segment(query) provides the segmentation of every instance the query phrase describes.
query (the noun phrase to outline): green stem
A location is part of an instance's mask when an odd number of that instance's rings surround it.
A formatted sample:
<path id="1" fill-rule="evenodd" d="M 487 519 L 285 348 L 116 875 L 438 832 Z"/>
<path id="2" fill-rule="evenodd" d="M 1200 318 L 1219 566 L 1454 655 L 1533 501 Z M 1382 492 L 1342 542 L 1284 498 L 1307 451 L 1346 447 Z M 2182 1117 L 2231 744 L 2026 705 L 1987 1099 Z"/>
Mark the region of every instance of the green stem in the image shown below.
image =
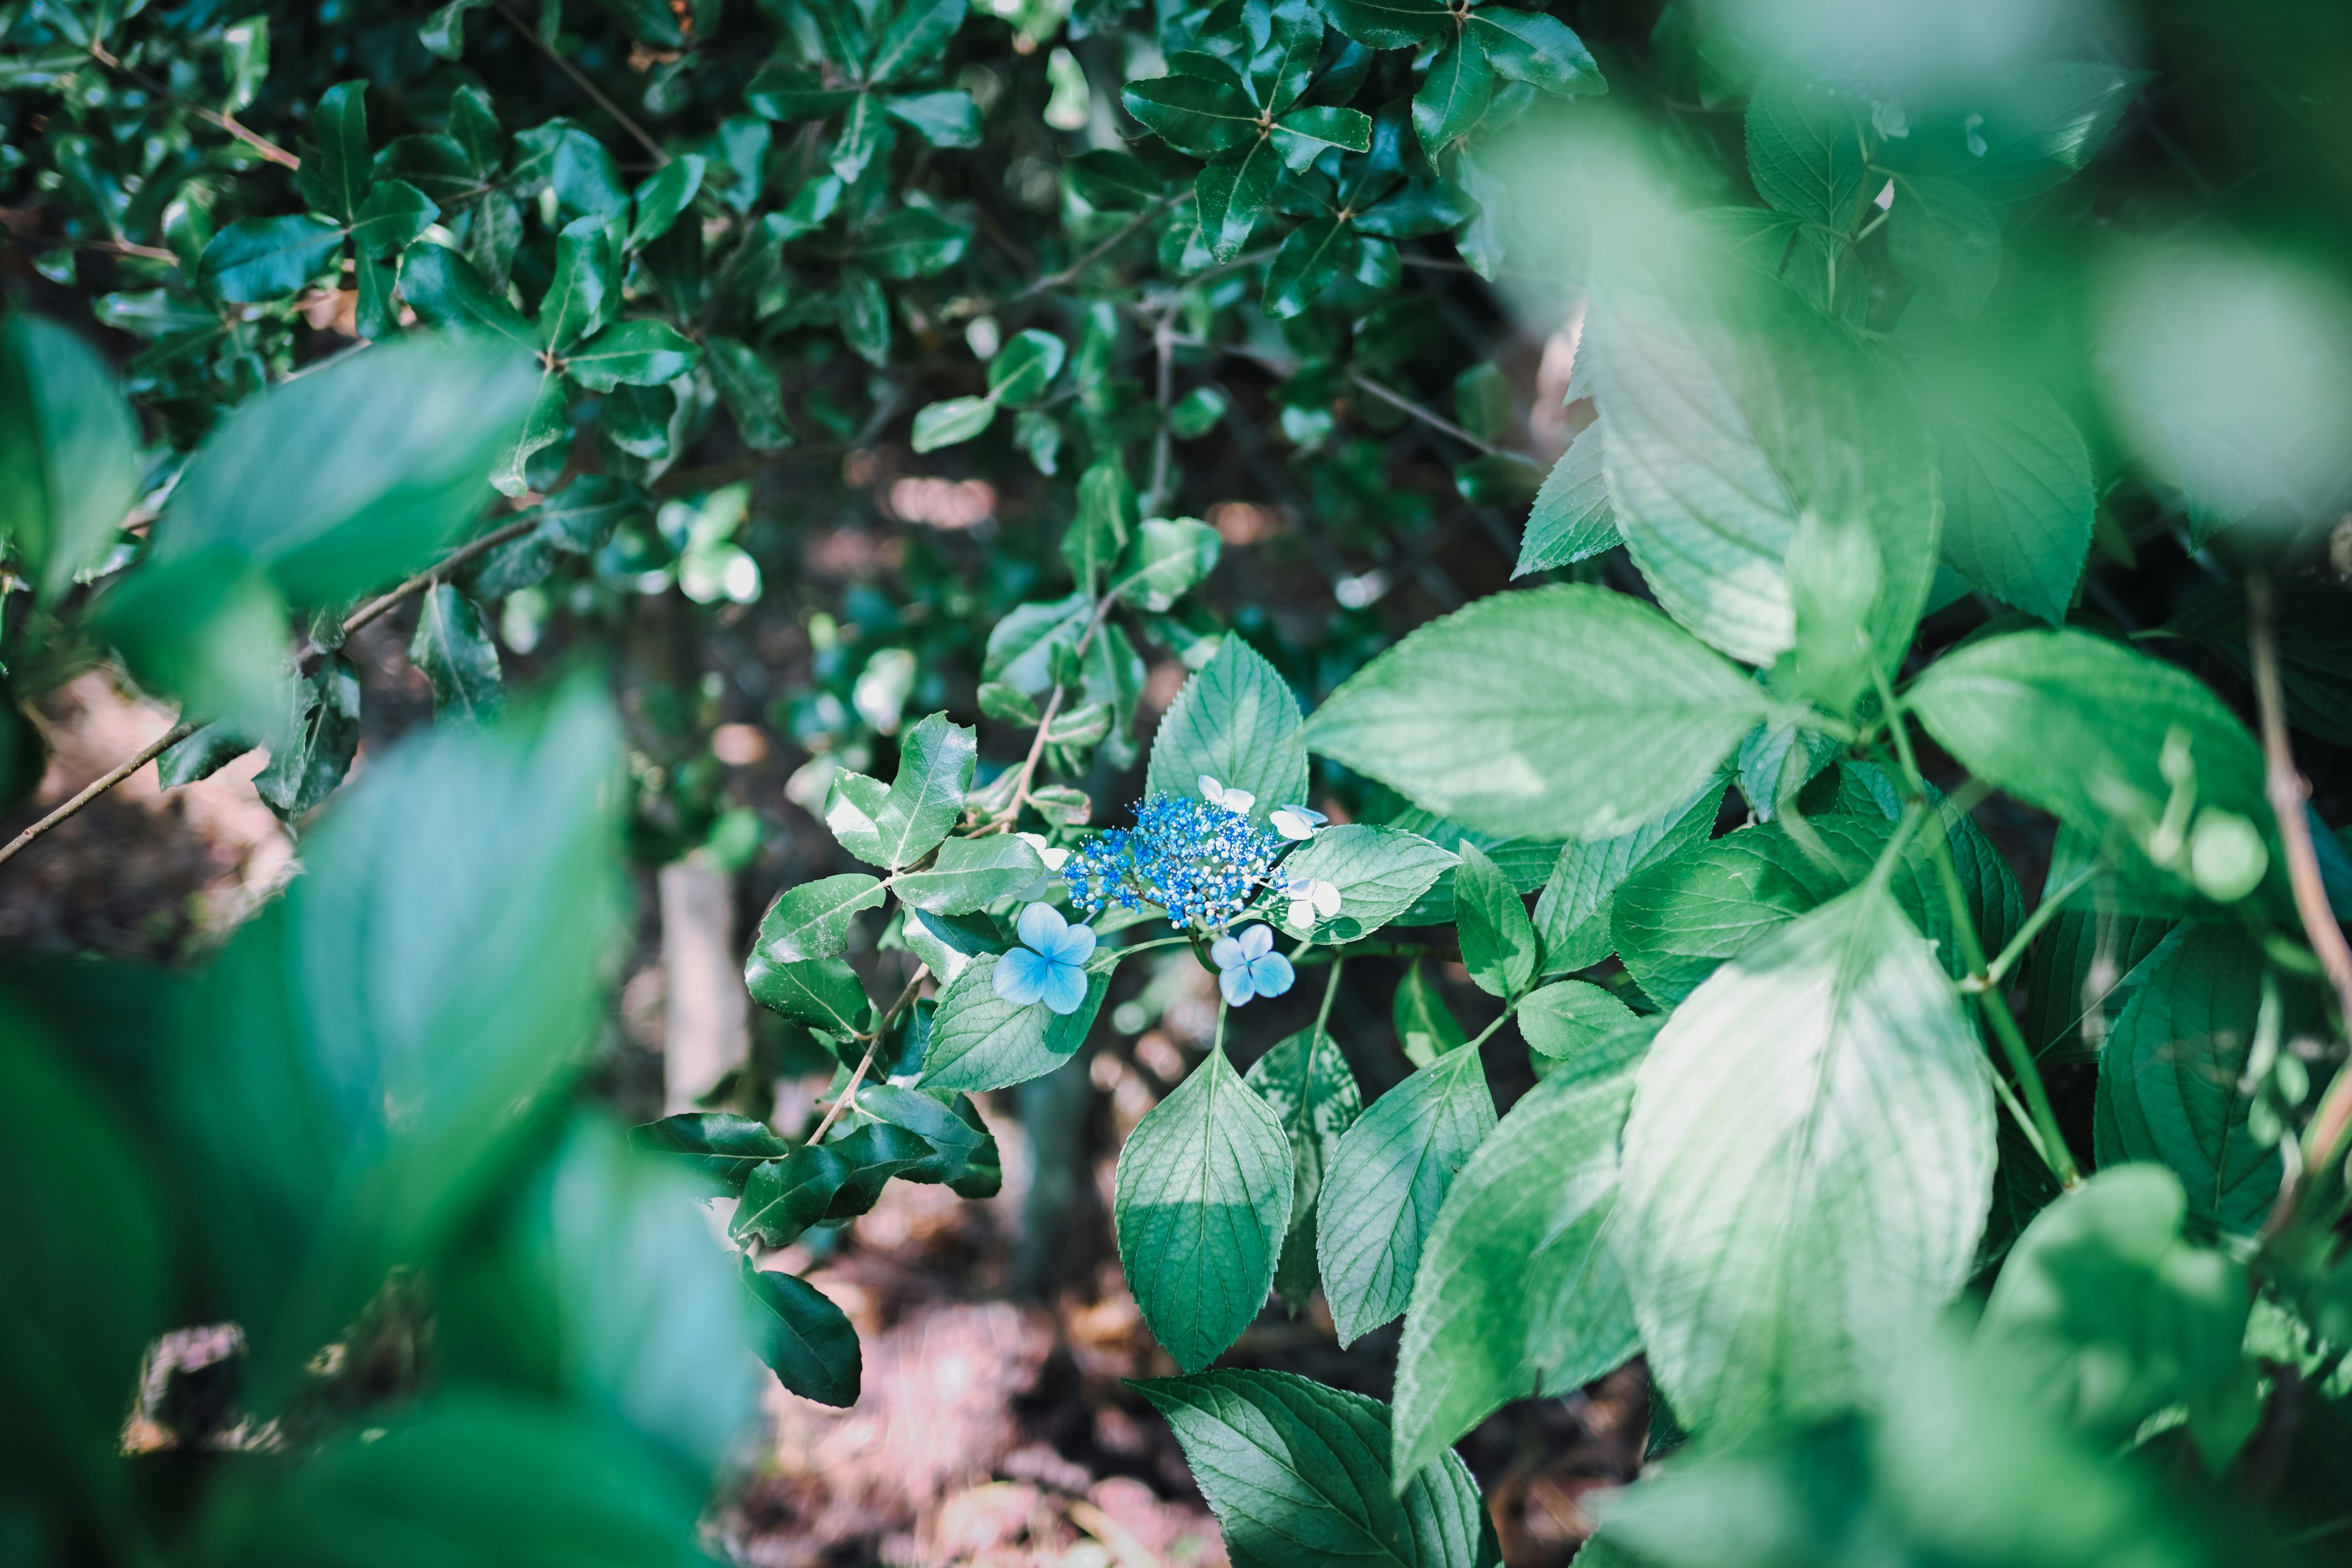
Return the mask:
<path id="1" fill-rule="evenodd" d="M 1927 843 L 1976 997 L 2000 1044 L 2033 1117 L 2046 1161 L 2064 1188 L 2079 1185 L 2082 1177 L 2059 1127 L 2035 1058 L 2000 991 L 1988 980 L 1986 958 L 1949 849 L 1948 826 L 1939 808 Z M 1872 669 L 1888 726 L 1916 808 L 1927 808 L 1929 800 L 1899 702 L 1883 669 L 1874 658 Z"/>
<path id="2" fill-rule="evenodd" d="M 1475 1051 L 1497 1031 L 1513 1016 L 1522 998 L 1514 998 L 1507 1003 L 1501 1014 L 1475 1037 L 1469 1040 L 1464 1048 Z"/>
<path id="3" fill-rule="evenodd" d="M 1221 1054 L 1230 1006 L 1221 998 L 1216 1017 L 1214 1035 L 1212 1050 L 1213 1056 Z"/>
<path id="4" fill-rule="evenodd" d="M 2103 858 L 2091 863 L 2058 888 L 2048 890 L 2003 950 L 1988 965 L 1982 977 L 1986 987 L 2000 983 L 2021 957 L 2035 937 L 2062 910 L 2066 900 L 2108 866 Z M 1969 988 L 1977 988 L 1973 976 Z"/>
<path id="5" fill-rule="evenodd" d="M 1320 1036 L 1327 1032 L 1328 1020 L 1332 1009 L 1341 972 L 1344 966 L 1345 957 L 1335 953 L 1329 966 L 1329 973 L 1324 995 L 1319 1007 L 1315 1027 L 1316 1035 Z"/>

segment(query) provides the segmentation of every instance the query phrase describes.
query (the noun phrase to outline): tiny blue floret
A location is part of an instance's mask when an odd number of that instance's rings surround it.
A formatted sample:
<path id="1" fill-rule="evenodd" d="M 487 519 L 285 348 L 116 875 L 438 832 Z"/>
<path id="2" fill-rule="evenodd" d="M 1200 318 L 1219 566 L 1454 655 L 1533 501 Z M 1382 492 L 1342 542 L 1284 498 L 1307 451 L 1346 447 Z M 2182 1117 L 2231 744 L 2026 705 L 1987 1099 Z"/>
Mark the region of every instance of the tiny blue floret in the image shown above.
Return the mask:
<path id="1" fill-rule="evenodd" d="M 1278 996 L 1290 990 L 1296 976 L 1289 960 L 1273 951 L 1273 931 L 1265 925 L 1252 924 L 1237 934 L 1219 938 L 1211 947 L 1211 957 L 1218 966 L 1220 989 L 1228 1005 L 1240 1006 L 1256 996 Z"/>
<path id="2" fill-rule="evenodd" d="M 1167 911 L 1173 925 L 1214 930 L 1239 915 L 1273 874 L 1275 858 L 1285 847 L 1284 839 L 1229 806 L 1201 799 L 1158 795 L 1138 805 L 1136 827 L 1114 829 L 1097 835 L 1071 855 L 1063 870 L 1073 906 L 1092 912 L 1114 903 L 1126 910 L 1155 903 Z"/>
<path id="3" fill-rule="evenodd" d="M 1024 946 L 1011 950 L 998 961 L 992 982 L 997 996 L 1024 1007 L 1041 1000 L 1056 1015 L 1071 1015 L 1083 1002 L 1088 987 L 1083 966 L 1096 947 L 1096 934 L 1087 926 L 1070 926 L 1061 913 L 1049 905 L 1034 902 L 1024 910 L 1017 921 L 1017 931 Z"/>

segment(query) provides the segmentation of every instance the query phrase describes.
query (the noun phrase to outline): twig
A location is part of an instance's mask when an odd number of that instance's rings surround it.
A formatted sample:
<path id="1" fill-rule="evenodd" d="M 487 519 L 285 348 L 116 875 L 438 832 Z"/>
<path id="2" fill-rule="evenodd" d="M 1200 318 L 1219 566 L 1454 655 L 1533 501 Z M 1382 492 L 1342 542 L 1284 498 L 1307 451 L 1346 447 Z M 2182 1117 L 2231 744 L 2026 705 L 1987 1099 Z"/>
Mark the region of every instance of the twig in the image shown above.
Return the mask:
<path id="1" fill-rule="evenodd" d="M 2267 574 L 2257 573 L 2247 579 L 2250 646 L 2254 669 L 2260 727 L 2266 764 L 2266 794 L 2279 828 L 2294 900 L 2306 936 L 2337 996 L 2340 1016 L 2352 1026 L 2352 952 L 2330 906 L 2310 834 L 2307 804 L 2309 786 L 2296 769 L 2287 734 L 2273 623 L 2273 589 Z M 2333 1162 L 2352 1122 L 2352 1070 L 2337 1069 L 2303 1138 L 2305 1173 L 2324 1170 Z M 2282 1203 L 2279 1218 L 2292 1215 L 2293 1199 Z"/>
<path id="2" fill-rule="evenodd" d="M 1186 193 L 1179 192 L 1160 198 L 1066 268 L 1040 279 L 1009 299 L 1007 304 L 1018 303 L 1066 284 L 1079 276 L 1089 267 L 1144 226 Z"/>
<path id="3" fill-rule="evenodd" d="M 1350 380 L 1353 384 L 1373 395 L 1422 422 L 1488 456 L 1504 455 L 1507 449 L 1481 438 L 1424 406 L 1381 384 L 1360 373 L 1350 372 Z"/>
<path id="4" fill-rule="evenodd" d="M 195 731 L 197 724 L 180 721 L 139 752 L 101 776 L 26 830 L 0 850 L 0 864 L 5 864 L 39 837 L 122 782 L 169 748 Z"/>
<path id="5" fill-rule="evenodd" d="M 475 540 L 353 613 L 343 624 L 341 631 L 346 637 L 414 595 L 446 578 L 451 572 L 505 542 L 526 534 L 537 526 L 537 518 L 523 518 Z"/>
<path id="6" fill-rule="evenodd" d="M 299 170 L 299 158 L 246 127 L 235 118 L 190 101 L 138 69 L 125 65 L 102 46 L 93 41 L 87 49 L 99 63 L 132 79 L 152 94 L 185 107 L 201 119 L 253 147 L 264 158 L 291 170 Z"/>
<path id="7" fill-rule="evenodd" d="M 805 1142 L 811 1145 L 819 1143 L 824 1134 L 850 1104 L 871 1066 L 883 1037 L 895 1016 L 917 993 L 929 972 L 927 966 L 919 964 L 908 984 L 877 1023 L 866 1048 L 849 1080 Z"/>
<path id="8" fill-rule="evenodd" d="M 511 5 L 500 0 L 499 11 L 607 113 L 662 166 L 672 162 L 670 155 L 625 111 L 520 16 Z"/>

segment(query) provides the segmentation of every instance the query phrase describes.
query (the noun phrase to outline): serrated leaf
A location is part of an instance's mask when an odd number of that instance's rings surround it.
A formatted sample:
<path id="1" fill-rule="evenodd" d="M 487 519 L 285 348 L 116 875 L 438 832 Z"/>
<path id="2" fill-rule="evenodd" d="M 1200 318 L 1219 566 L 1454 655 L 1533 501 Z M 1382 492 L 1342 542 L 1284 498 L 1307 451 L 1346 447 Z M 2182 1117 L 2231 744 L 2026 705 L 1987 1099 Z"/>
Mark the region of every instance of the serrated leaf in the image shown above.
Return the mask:
<path id="1" fill-rule="evenodd" d="M 1256 797 L 1250 816 L 1260 823 L 1282 804 L 1305 802 L 1307 785 L 1307 754 L 1296 699 L 1275 668 L 1237 636 L 1228 635 L 1206 667 L 1188 679 L 1162 720 L 1151 747 L 1146 793 L 1201 798 L 1199 778 L 1204 774 Z"/>
<path id="2" fill-rule="evenodd" d="M 1631 1102 L 1639 1037 L 1623 1046 L 1552 1074 L 1523 1098 L 1473 1155 L 1448 1194 L 1417 1270 L 1399 1352 L 1393 1442 L 1395 1476 L 1414 1476 L 1486 1415 L 1512 1399 L 1568 1394 L 1630 1360 L 1641 1343 L 1622 1269 L 1613 1249 L 1619 1135 Z"/>
<path id="3" fill-rule="evenodd" d="M 504 710 L 504 695 L 499 654 L 471 601 L 448 584 L 436 584 L 422 597 L 416 629 L 407 650 L 410 662 L 426 679 L 433 692 L 436 717 L 446 715 L 474 722 L 494 718 Z"/>
<path id="4" fill-rule="evenodd" d="M 868 1031 L 876 1012 L 855 972 L 839 958 L 781 962 L 771 959 L 761 946 L 755 945 L 747 962 L 744 978 L 752 1001 L 782 1015 L 845 1038 Z"/>
<path id="5" fill-rule="evenodd" d="M 1538 972 L 1539 942 L 1520 895 L 1505 874 L 1474 844 L 1465 842 L 1460 852 L 1461 865 L 1454 877 L 1455 908 L 1464 963 L 1474 983 L 1490 994 L 1507 998 L 1523 990 Z"/>
<path id="6" fill-rule="evenodd" d="M 1294 1178 L 1292 1152 L 1283 1125 L 1266 1101 L 1247 1088 L 1217 1048 L 1135 1127 L 1118 1155 L 1114 1213 L 1121 1265 L 1148 1327 L 1181 1369 L 1197 1373 L 1234 1342 L 1263 1307 L 1273 1281 L 1280 1247 L 1290 1221 Z"/>
<path id="7" fill-rule="evenodd" d="M 1897 175 L 1894 204 L 1888 214 L 1888 241 L 1891 257 L 1926 297 L 1960 321 L 1972 321 L 1979 314 L 1999 277 L 2002 247 L 1998 221 L 1980 197 L 1956 181 Z"/>
<path id="8" fill-rule="evenodd" d="M 1941 547 L 1943 560 L 1987 594 L 2056 625 L 2063 622 L 2092 539 L 2096 500 L 2089 452 L 2074 423 L 2049 395 L 2030 384 L 2012 384 L 1932 403 L 1946 511 Z"/>
<path id="9" fill-rule="evenodd" d="M 1306 728 L 1310 745 L 1442 816 L 1502 836 L 1603 837 L 1629 832 L 1694 795 L 1767 710 L 1767 698 L 1755 683 L 1640 602 L 1592 586 L 1561 585 L 1493 596 L 1415 631 L 1342 685 Z"/>
<path id="10" fill-rule="evenodd" d="M 1046 873 L 1044 863 L 1029 842 L 1009 834 L 946 839 L 929 868 L 899 874 L 892 886 L 908 906 L 942 915 L 965 914 L 1028 888 Z"/>
<path id="11" fill-rule="evenodd" d="M 1521 550 L 1513 573 L 1514 578 L 1589 559 L 1622 543 L 1609 502 L 1603 470 L 1605 448 L 1605 423 L 1598 418 L 1577 436 L 1547 477 L 1538 493 L 1523 535 Z"/>
<path id="12" fill-rule="evenodd" d="M 856 1404 L 862 1374 L 862 1355 L 856 1331 L 837 1305 L 798 1277 L 772 1270 L 758 1270 L 747 1258 L 740 1266 L 747 1289 L 761 1309 L 754 1336 L 755 1348 L 788 1391 L 824 1405 L 845 1408 Z"/>
<path id="13" fill-rule="evenodd" d="M 1290 1221 L 1274 1278 L 1276 1290 L 1294 1313 L 1303 1310 L 1318 1281 L 1315 1235 L 1316 1209 L 1324 1173 L 1337 1152 L 1339 1140 L 1361 1112 L 1360 1089 L 1341 1051 L 1328 1032 L 1311 1028 L 1285 1038 L 1258 1059 L 1244 1076 L 1244 1081 L 1265 1100 L 1285 1129 L 1293 1158 L 1294 1182 Z"/>
<path id="14" fill-rule="evenodd" d="M 1496 1568 L 1500 1559 L 1474 1481 L 1460 1458 L 1446 1454 L 1434 1468 L 1399 1482 L 1389 1474 L 1390 1412 L 1376 1401 L 1286 1373 L 1223 1370 L 1198 1375 L 1131 1384 L 1169 1423 L 1215 1514 L 1234 1568 L 1319 1568 L 1377 1562 L 1404 1568 Z"/>
<path id="15" fill-rule="evenodd" d="M 1348 1130 L 1327 1174 L 1318 1212 L 1318 1259 L 1324 1288 L 1343 1347 L 1399 1315 L 1407 1305 L 1424 1242 L 1455 1176 L 1496 1123 L 1496 1110 L 1477 1051 L 1451 1049 L 1385 1093 Z"/>
<path id="16" fill-rule="evenodd" d="M 1868 162 L 1859 119 L 1848 100 L 1817 85 L 1782 79 L 1767 82 L 1751 99 L 1746 116 L 1746 142 L 1750 173 L 1759 195 L 1774 208 L 1842 235 L 1853 232 L 1862 204 L 1867 195 Z"/>
<path id="17" fill-rule="evenodd" d="M 1628 1037 L 1645 1040 L 1664 1022 L 1660 1017 L 1637 1016 L 1605 987 L 1584 982 L 1566 979 L 1544 986 L 1525 998 L 1515 1017 L 1531 1050 L 1554 1059 L 1578 1063 L 1612 1048 Z"/>
<path id="18" fill-rule="evenodd" d="M 1545 972 L 1556 973 L 1588 968 L 1608 957 L 1614 945 L 1608 919 L 1616 890 L 1635 873 L 1710 837 L 1727 786 L 1717 779 L 1705 784 L 1688 800 L 1672 806 L 1633 831 L 1599 841 L 1570 839 L 1563 843 L 1535 910 L 1535 921 L 1543 942 Z"/>
<path id="19" fill-rule="evenodd" d="M 848 873 L 814 880 L 785 890 L 762 918 L 754 943 L 771 962 L 783 965 L 805 960 L 835 957 L 848 951 L 850 931 L 855 915 L 863 910 L 879 908 L 887 897 L 881 880 L 864 874 Z"/>
<path id="20" fill-rule="evenodd" d="M 1089 967 L 1087 997 L 1071 1015 L 1056 1015 L 1040 1002 L 1020 1006 L 1003 999 L 992 988 L 997 955 L 986 953 L 972 956 L 940 997 L 923 1065 L 921 1085 L 926 1089 L 958 1089 L 976 1093 L 1028 1081 L 1065 1065 L 1079 1049 L 1108 989 L 1110 964 L 1100 959 Z"/>
<path id="21" fill-rule="evenodd" d="M 1310 929 L 1289 924 L 1290 900 L 1276 889 L 1258 906 L 1267 919 L 1295 934 L 1307 934 L 1318 944 L 1341 944 L 1368 937 L 1413 906 L 1460 858 L 1449 850 L 1407 831 L 1360 824 L 1343 824 L 1320 828 L 1309 841 L 1291 852 L 1280 864 L 1284 872 L 1332 884 L 1341 896 L 1339 912 L 1327 918 L 1317 912 Z"/>
<path id="22" fill-rule="evenodd" d="M 1650 1363 L 1679 1417 L 1717 1443 L 1849 1407 L 1965 1282 L 1987 1208 L 1993 1167 L 1992 1103 L 1980 1047 L 1950 984 L 1891 898 L 1868 885 L 1818 909 L 1717 973 L 1675 1012 L 1643 1061 L 1622 1151 L 1620 1247 Z"/>

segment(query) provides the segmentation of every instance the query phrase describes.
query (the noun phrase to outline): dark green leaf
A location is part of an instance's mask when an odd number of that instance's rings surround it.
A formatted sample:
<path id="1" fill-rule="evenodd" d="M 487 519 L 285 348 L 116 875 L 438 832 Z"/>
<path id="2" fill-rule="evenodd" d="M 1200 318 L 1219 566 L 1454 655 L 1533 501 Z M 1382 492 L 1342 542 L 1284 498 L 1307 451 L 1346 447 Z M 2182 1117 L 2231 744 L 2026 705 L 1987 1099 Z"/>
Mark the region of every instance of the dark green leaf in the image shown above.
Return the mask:
<path id="1" fill-rule="evenodd" d="M 1602 94 L 1608 89 L 1591 55 L 1575 33 L 1551 16 L 1488 5 L 1469 14 L 1465 31 L 1481 42 L 1496 74 L 1509 80 L 1523 81 L 1555 94 Z"/>
<path id="2" fill-rule="evenodd" d="M 206 725 L 165 751 L 158 759 L 159 787 L 169 789 L 208 777 L 228 763 L 253 750 L 257 742 L 229 725 L 218 721 Z"/>
<path id="3" fill-rule="evenodd" d="M 967 0 L 908 0 L 907 5 L 885 29 L 867 68 L 867 80 L 885 85 L 906 78 L 936 62 L 961 24 L 967 12 Z"/>
<path id="4" fill-rule="evenodd" d="M 755 945 L 747 963 L 744 980 L 752 1001 L 787 1016 L 843 1037 L 867 1032 L 873 1022 L 875 1009 L 856 973 L 839 958 L 778 963 L 768 958 L 763 947 Z"/>
<path id="5" fill-rule="evenodd" d="M 563 358 L 563 368 L 570 376 L 590 391 L 607 394 L 619 384 L 652 386 L 667 383 L 691 371 L 700 357 L 699 347 L 665 321 L 641 318 L 619 321 L 601 331 Z"/>
<path id="6" fill-rule="evenodd" d="M 1727 787 L 1718 779 L 1703 785 L 1689 800 L 1673 806 L 1631 832 L 1600 841 L 1568 840 L 1562 846 L 1536 908 L 1535 921 L 1543 942 L 1545 972 L 1558 973 L 1588 968 L 1604 960 L 1615 947 L 1610 928 L 1610 912 L 1617 889 L 1636 872 L 1709 837 Z"/>
<path id="7" fill-rule="evenodd" d="M 1324 0 L 1323 10 L 1334 26 L 1351 39 L 1377 49 L 1406 48 L 1438 34 L 1453 17 L 1443 0 Z"/>
<path id="8" fill-rule="evenodd" d="M 781 382 L 775 371 L 751 348 L 735 339 L 714 335 L 703 341 L 707 365 L 747 447 L 763 451 L 779 449 L 792 443 L 792 429 L 784 411 Z"/>
<path id="9" fill-rule="evenodd" d="M 753 1341 L 761 1355 L 788 1391 L 824 1405 L 845 1408 L 856 1404 L 860 1389 L 863 1359 L 855 1330 L 837 1306 L 804 1280 L 788 1274 L 754 1268 L 747 1258 L 741 1266 L 746 1287 L 763 1311 Z"/>
<path id="10" fill-rule="evenodd" d="M 1264 1098 L 1286 1131 L 1293 1158 L 1294 1178 L 1290 1224 L 1283 1243 L 1275 1278 L 1276 1289 L 1294 1313 L 1303 1310 L 1317 1282 L 1316 1209 L 1324 1173 L 1337 1152 L 1339 1141 L 1362 1110 L 1359 1088 L 1341 1051 L 1328 1032 L 1311 1029 L 1286 1037 L 1251 1067 L 1244 1081 Z"/>
<path id="11" fill-rule="evenodd" d="M 440 216 L 437 205 L 415 186 L 394 180 L 374 184 L 356 215 L 350 233 L 353 244 L 362 260 L 386 258 L 395 255 L 419 237 Z"/>
<path id="12" fill-rule="evenodd" d="M 1746 119 L 1746 140 L 1750 172 L 1759 195 L 1775 209 L 1843 235 L 1853 232 L 1864 202 L 1876 188 L 1869 184 L 1868 159 L 1860 121 L 1849 101 L 1822 88 L 1805 82 L 1779 79 L 1760 88 L 1749 103 Z"/>
<path id="13" fill-rule="evenodd" d="M 894 95 L 881 100 L 887 116 L 910 127 L 931 146 L 971 149 L 982 145 L 982 134 L 979 106 L 968 92 L 960 89 Z"/>
<path id="14" fill-rule="evenodd" d="M 864 910 L 881 907 L 887 896 L 883 882 L 869 875 L 849 873 L 816 879 L 784 891 L 763 917 L 754 944 L 768 960 L 782 964 L 837 956 L 847 952 L 855 914 Z"/>
<path id="15" fill-rule="evenodd" d="M 1454 42 L 1438 52 L 1412 100 L 1412 120 L 1422 148 L 1433 158 L 1473 128 L 1485 114 L 1493 95 L 1495 74 L 1479 35 L 1465 28 L 1456 31 Z"/>
<path id="16" fill-rule="evenodd" d="M 303 198 L 311 210 L 348 225 L 353 223 L 368 194 L 372 177 L 372 162 L 365 122 L 364 80 L 353 80 L 331 87 L 320 98 L 311 116 L 311 134 L 305 140 L 297 180 Z"/>
<path id="17" fill-rule="evenodd" d="M 709 1183 L 717 1191 L 741 1196 L 747 1177 L 766 1162 L 781 1160 L 793 1152 L 791 1145 L 764 1123 L 727 1112 L 689 1112 L 672 1115 L 631 1129 L 631 1145 L 650 1153 L 673 1157 Z"/>
<path id="18" fill-rule="evenodd" d="M 489 637 L 473 604 L 453 586 L 437 583 L 421 597 L 418 623 L 407 652 L 412 664 L 425 678 L 433 691 L 436 716 L 446 715 L 475 722 L 495 717 L 503 710 L 504 697 L 498 648 Z"/>
<path id="19" fill-rule="evenodd" d="M 111 374 L 94 351 L 65 327 L 19 312 L 0 328 L 0 538 L 38 584 L 42 599 L 52 602 L 68 588 L 78 574 L 99 563 L 120 537 L 118 531 L 138 490 L 137 426 Z"/>
<path id="20" fill-rule="evenodd" d="M 493 291 L 469 262 L 449 248 L 428 243 L 410 248 L 402 258 L 399 283 L 400 295 L 429 323 L 452 330 L 459 335 L 486 338 L 535 353 L 543 346 L 537 329 L 519 313 L 500 291 Z"/>
<path id="21" fill-rule="evenodd" d="M 1217 260 L 1230 260 L 1240 254 L 1274 197 L 1283 164 L 1279 151 L 1270 139 L 1255 139 L 1216 154 L 1194 183 L 1201 234 Z"/>
<path id="22" fill-rule="evenodd" d="M 1100 210 L 1137 210 L 1164 197 L 1168 184 L 1134 154 L 1113 149 L 1096 149 L 1083 153 L 1065 163 L 1062 172 L 1065 183 L 1087 204 Z"/>
<path id="23" fill-rule="evenodd" d="M 702 184 L 708 164 L 702 156 L 688 153 L 668 161 L 638 185 L 635 194 L 635 217 L 626 237 L 625 248 L 634 252 L 667 233 L 686 211 Z"/>
<path id="24" fill-rule="evenodd" d="M 849 1173 L 849 1166 L 835 1149 L 822 1145 L 785 1146 L 771 1137 L 781 1147 L 762 1163 L 736 1175 L 741 1196 L 730 1225 L 730 1236 L 740 1243 L 753 1237 L 772 1247 L 789 1245 L 811 1226 L 824 1218 Z"/>
<path id="25" fill-rule="evenodd" d="M 1284 320 L 1302 314 L 1336 278 L 1353 269 L 1360 257 L 1360 245 L 1350 225 L 1330 218 L 1305 223 L 1286 238 L 1268 270 L 1262 309 L 1267 316 Z"/>
<path id="26" fill-rule="evenodd" d="M 1895 202 L 1888 214 L 1888 240 L 1891 256 L 1929 300 L 1962 322 L 1975 320 L 2000 277 L 2001 242 L 1998 221 L 1976 194 L 1957 182 L 1930 178 L 1896 177 Z"/>
<path id="27" fill-rule="evenodd" d="M 200 270 L 203 280 L 224 299 L 237 302 L 258 302 L 294 294 L 332 265 L 340 252 L 343 231 L 334 225 L 306 216 L 263 219 L 243 219 L 221 230 L 205 247 Z"/>
<path id="28" fill-rule="evenodd" d="M 1147 519 L 1139 526 L 1132 548 L 1115 573 L 1108 593 L 1150 612 L 1164 612 L 1205 578 L 1213 568 L 1222 550 L 1222 540 L 1216 531 L 1196 518 Z"/>
<path id="29" fill-rule="evenodd" d="M 909 206 L 893 212 L 865 232 L 857 241 L 852 258 L 887 279 L 906 279 L 934 275 L 952 265 L 965 254 L 971 233 L 941 215 L 926 208 Z"/>
<path id="30" fill-rule="evenodd" d="M 1236 86 L 1187 75 L 1173 75 L 1131 83 L 1121 97 L 1129 113 L 1175 149 L 1203 159 L 1258 139 L 1258 111 Z"/>

